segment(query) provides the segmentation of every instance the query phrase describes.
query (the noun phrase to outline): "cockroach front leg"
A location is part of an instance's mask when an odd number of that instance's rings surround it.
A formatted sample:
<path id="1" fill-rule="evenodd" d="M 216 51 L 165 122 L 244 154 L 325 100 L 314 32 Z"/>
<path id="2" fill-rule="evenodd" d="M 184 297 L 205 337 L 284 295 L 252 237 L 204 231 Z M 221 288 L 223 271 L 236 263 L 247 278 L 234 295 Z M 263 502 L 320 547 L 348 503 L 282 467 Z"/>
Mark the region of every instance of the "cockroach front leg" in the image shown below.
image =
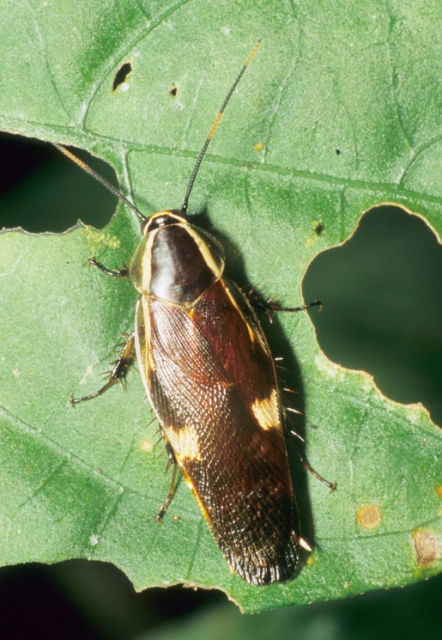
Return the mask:
<path id="1" fill-rule="evenodd" d="M 96 392 L 87 396 L 77 398 L 71 397 L 70 401 L 73 406 L 81 402 L 95 398 L 104 394 L 114 383 L 118 381 L 121 383 L 128 370 L 133 359 L 133 353 L 135 342 L 135 331 L 128 336 L 128 337 L 123 346 L 121 353 L 117 360 L 113 364 L 113 368 L 109 373 L 109 379 L 105 385 Z"/>
<path id="2" fill-rule="evenodd" d="M 77 398 L 71 397 L 70 401 L 73 406 L 81 402 L 98 397 L 103 394 L 117 381 L 121 383 L 130 365 L 133 358 L 132 354 L 135 342 L 135 333 L 131 333 L 123 344 L 123 349 L 118 359 L 113 364 L 113 368 L 109 373 L 109 379 L 107 383 L 95 393 L 83 397 Z M 129 272 L 128 268 L 124 264 L 122 269 L 111 270 L 107 268 L 99 262 L 93 257 L 88 260 L 88 264 L 96 267 L 106 275 L 117 278 L 123 278 L 127 277 Z"/>
<path id="3" fill-rule="evenodd" d="M 93 257 L 88 260 L 88 264 L 94 266 L 107 275 L 112 277 L 119 278 L 124 278 L 128 276 L 129 270 L 125 264 L 121 269 L 116 269 L 112 270 L 107 268 L 99 262 Z"/>

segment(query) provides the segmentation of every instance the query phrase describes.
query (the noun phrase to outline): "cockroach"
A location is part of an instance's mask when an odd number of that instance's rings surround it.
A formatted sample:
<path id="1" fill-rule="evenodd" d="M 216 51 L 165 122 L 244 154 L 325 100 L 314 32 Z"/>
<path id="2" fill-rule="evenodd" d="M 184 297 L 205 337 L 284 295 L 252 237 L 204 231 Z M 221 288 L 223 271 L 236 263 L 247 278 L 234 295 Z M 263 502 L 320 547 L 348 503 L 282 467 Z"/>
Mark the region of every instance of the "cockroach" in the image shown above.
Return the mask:
<path id="1" fill-rule="evenodd" d="M 73 404 L 99 396 L 124 376 L 135 351 L 146 392 L 160 424 L 169 458 L 175 469 L 167 499 L 156 519 L 162 519 L 174 493 L 177 466 L 195 495 L 216 542 L 233 570 L 250 584 L 261 585 L 287 579 L 293 575 L 299 562 L 299 547 L 311 550 L 301 535 L 284 434 L 285 414 L 273 358 L 265 335 L 252 305 L 247 296 L 224 275 L 225 255 L 221 244 L 205 231 L 191 224 L 187 214 L 189 198 L 204 155 L 232 95 L 260 45 L 258 41 L 225 98 L 193 169 L 181 210 L 165 209 L 146 217 L 117 190 L 64 147 L 56 144 L 57 148 L 106 187 L 135 212 L 141 221 L 142 239 L 127 269 L 109 270 L 93 258 L 89 261 L 103 272 L 114 277 L 129 277 L 140 295 L 135 314 L 135 329 L 128 337 L 106 384 L 97 392 L 85 397 L 71 400 Z M 266 310 L 296 311 L 310 307 L 286 308 L 268 302 Z"/>

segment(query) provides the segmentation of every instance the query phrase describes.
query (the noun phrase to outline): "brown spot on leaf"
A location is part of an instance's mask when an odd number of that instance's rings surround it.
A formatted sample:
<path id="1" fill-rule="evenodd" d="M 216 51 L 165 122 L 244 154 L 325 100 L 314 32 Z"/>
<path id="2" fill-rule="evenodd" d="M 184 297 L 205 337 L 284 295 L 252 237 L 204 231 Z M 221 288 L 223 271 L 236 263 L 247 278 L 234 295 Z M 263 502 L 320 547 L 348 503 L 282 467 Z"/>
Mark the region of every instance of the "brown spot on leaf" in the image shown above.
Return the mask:
<path id="1" fill-rule="evenodd" d="M 430 532 L 422 530 L 419 530 L 414 533 L 413 538 L 415 548 L 417 556 L 418 564 L 421 566 L 429 566 L 439 559 L 440 555 L 440 546 L 436 535 Z"/>
<path id="2" fill-rule="evenodd" d="M 264 147 L 264 143 L 263 142 L 259 142 L 259 143 L 255 145 L 254 150 L 258 152 L 259 151 Z"/>
<path id="3" fill-rule="evenodd" d="M 359 523 L 361 526 L 367 529 L 371 529 L 375 527 L 380 523 L 381 519 L 381 515 L 378 507 L 374 505 L 365 506 L 358 510 L 356 515 Z"/>

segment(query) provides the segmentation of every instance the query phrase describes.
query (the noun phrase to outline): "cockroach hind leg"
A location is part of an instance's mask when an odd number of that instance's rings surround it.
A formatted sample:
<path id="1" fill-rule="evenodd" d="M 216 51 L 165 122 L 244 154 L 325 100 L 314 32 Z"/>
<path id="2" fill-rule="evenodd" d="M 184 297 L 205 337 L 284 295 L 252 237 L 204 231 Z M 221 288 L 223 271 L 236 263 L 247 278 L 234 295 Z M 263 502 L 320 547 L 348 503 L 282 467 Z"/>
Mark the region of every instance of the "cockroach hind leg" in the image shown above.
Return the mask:
<path id="1" fill-rule="evenodd" d="M 97 268 L 106 275 L 117 278 L 124 278 L 128 276 L 129 272 L 129 268 L 125 265 L 120 269 L 112 269 L 114 270 L 109 269 L 99 262 L 93 257 L 88 260 L 88 264 Z"/>
<path id="2" fill-rule="evenodd" d="M 337 487 L 337 482 L 332 483 L 319 474 L 309 463 L 306 459 L 302 457 L 298 450 L 296 449 L 297 454 L 304 468 L 316 478 L 324 484 L 330 489 L 330 492 L 334 492 Z M 290 432 L 294 435 L 298 435 L 294 432 Z"/>
<path id="3" fill-rule="evenodd" d="M 92 394 L 78 398 L 71 396 L 70 401 L 72 406 L 73 406 L 87 400 L 93 399 L 102 395 L 118 381 L 121 383 L 129 368 L 133 358 L 133 353 L 135 342 L 135 333 L 131 333 L 125 342 L 119 357 L 113 364 L 113 368 L 109 373 L 109 379 L 98 391 Z"/>
<path id="4" fill-rule="evenodd" d="M 175 494 L 176 489 L 177 485 L 177 479 L 176 481 L 177 471 L 178 466 L 176 462 L 171 462 L 173 465 L 173 469 L 170 487 L 166 500 L 158 513 L 154 519 L 158 522 L 162 522 L 165 514 Z"/>

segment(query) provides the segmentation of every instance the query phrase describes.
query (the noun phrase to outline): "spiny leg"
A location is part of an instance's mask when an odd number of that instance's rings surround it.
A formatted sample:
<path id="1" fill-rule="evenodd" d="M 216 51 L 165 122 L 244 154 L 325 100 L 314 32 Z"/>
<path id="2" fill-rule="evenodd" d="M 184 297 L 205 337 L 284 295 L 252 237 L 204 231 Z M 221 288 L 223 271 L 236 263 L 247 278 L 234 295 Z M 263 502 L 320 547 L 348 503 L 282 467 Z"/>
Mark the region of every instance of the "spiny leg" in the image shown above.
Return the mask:
<path id="1" fill-rule="evenodd" d="M 329 488 L 332 493 L 337 487 L 337 482 L 332 483 L 327 480 L 316 471 L 309 463 L 299 452 L 296 447 L 296 452 L 301 462 L 305 469 L 309 472 L 316 478 L 324 484 Z M 300 437 L 296 432 L 292 431 L 290 433 L 295 436 Z"/>
<path id="2" fill-rule="evenodd" d="M 124 264 L 123 267 L 124 268 L 111 270 L 107 268 L 99 262 L 93 257 L 88 260 L 88 264 L 94 266 L 107 275 L 113 277 L 120 278 L 124 278 L 128 276 L 129 270 Z"/>
<path id="3" fill-rule="evenodd" d="M 302 311 L 314 306 L 319 306 L 322 311 L 322 305 L 320 301 L 316 300 L 311 303 L 308 303 L 295 308 L 287 307 L 282 306 L 277 303 L 274 303 L 270 300 L 266 302 L 268 311 L 281 312 L 295 312 Z"/>
<path id="4" fill-rule="evenodd" d="M 127 371 L 133 358 L 133 353 L 135 342 L 135 332 L 132 332 L 124 343 L 123 348 L 118 358 L 115 362 L 107 383 L 96 392 L 87 396 L 78 398 L 70 397 L 71 404 L 74 405 L 84 401 L 92 399 L 102 395 L 117 381 L 121 382 Z"/>
<path id="5" fill-rule="evenodd" d="M 322 303 L 318 300 L 311 303 L 305 304 L 298 307 L 283 307 L 277 303 L 273 302 L 274 298 L 267 300 L 263 300 L 255 299 L 251 300 L 251 305 L 266 312 L 271 322 L 271 313 L 276 312 L 294 312 L 303 311 L 314 306 L 319 306 L 322 311 Z M 331 483 L 313 469 L 306 459 L 304 459 L 296 448 L 296 451 L 304 468 L 324 484 L 332 491 L 336 490 L 337 482 Z M 287 406 L 285 410 L 302 415 L 302 412 Z M 289 432 L 294 436 L 300 439 L 303 443 L 305 442 L 304 438 L 294 431 Z M 285 388 L 282 390 L 294 393 L 297 393 L 289 388 Z M 280 360 L 280 358 L 275 358 L 275 360 Z"/>
<path id="6" fill-rule="evenodd" d="M 319 306 L 322 311 L 322 303 L 318 300 L 311 303 L 305 304 L 298 307 L 285 307 L 273 302 L 274 298 L 266 301 L 258 301 L 256 305 L 254 300 L 252 304 L 263 310 L 268 314 L 275 312 L 294 312 L 303 311 L 314 306 Z M 299 457 L 302 464 L 306 470 L 328 487 L 333 492 L 337 486 L 336 482 L 332 483 L 319 474 L 309 463 L 306 459 L 302 457 L 298 450 L 296 449 L 297 454 Z M 292 435 L 297 436 L 302 442 L 306 442 L 296 431 L 291 431 Z M 286 410 L 296 413 L 303 414 L 299 411 L 288 406 Z M 284 389 L 288 391 L 293 391 L 289 389 Z"/>
<path id="7" fill-rule="evenodd" d="M 262 310 L 268 314 L 275 312 L 296 312 L 303 311 L 310 308 L 314 306 L 319 306 L 322 311 L 322 303 L 318 300 L 302 305 L 298 307 L 284 307 L 275 302 L 273 302 L 274 298 L 272 298 L 268 300 L 252 300 L 251 304 L 255 307 Z"/>
<path id="8" fill-rule="evenodd" d="M 166 469 L 166 473 L 172 464 L 173 465 L 173 469 L 170 487 L 166 500 L 155 518 L 157 522 L 161 522 L 175 494 L 177 484 L 176 479 L 178 464 L 175 455 L 171 446 L 167 441 L 166 444 L 166 450 L 169 457 L 169 461 Z"/>

